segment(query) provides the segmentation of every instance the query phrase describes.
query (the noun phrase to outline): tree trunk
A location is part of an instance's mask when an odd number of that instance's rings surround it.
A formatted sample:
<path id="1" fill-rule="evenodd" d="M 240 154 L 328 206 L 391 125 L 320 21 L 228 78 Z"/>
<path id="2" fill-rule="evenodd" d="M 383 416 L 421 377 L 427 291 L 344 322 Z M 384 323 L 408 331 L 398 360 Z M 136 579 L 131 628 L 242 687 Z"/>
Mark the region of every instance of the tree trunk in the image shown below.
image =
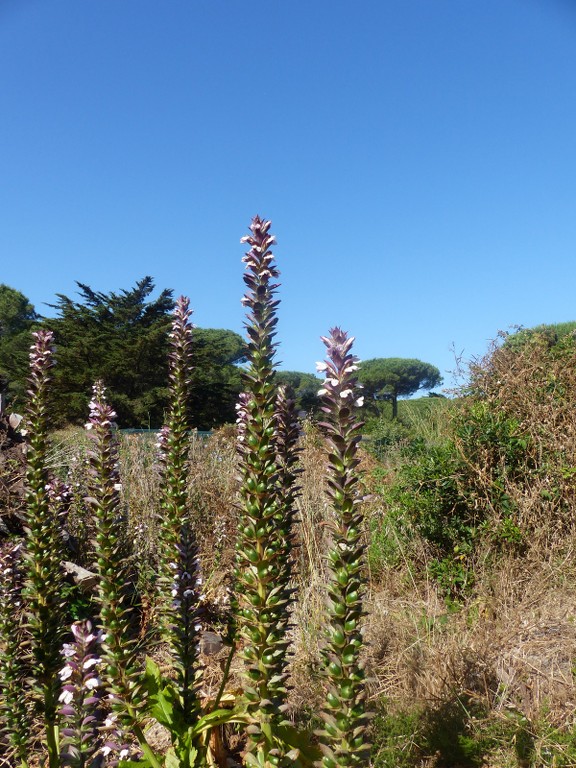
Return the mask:
<path id="1" fill-rule="evenodd" d="M 396 420 L 398 415 L 398 396 L 395 394 L 393 394 L 391 399 L 392 403 L 392 420 Z"/>

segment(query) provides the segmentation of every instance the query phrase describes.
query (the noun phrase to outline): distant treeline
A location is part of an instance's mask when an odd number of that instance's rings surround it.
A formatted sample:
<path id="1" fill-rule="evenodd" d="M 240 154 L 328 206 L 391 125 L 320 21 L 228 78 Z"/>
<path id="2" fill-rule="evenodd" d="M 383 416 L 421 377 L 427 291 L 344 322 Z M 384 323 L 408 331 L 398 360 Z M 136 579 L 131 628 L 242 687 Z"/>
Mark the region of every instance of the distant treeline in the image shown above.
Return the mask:
<path id="1" fill-rule="evenodd" d="M 95 291 L 87 285 L 78 282 L 78 300 L 59 293 L 51 306 L 55 311 L 55 317 L 41 317 L 21 291 L 0 284 L 0 392 L 13 409 L 22 409 L 26 398 L 29 350 L 32 331 L 43 327 L 55 331 L 56 349 L 51 416 L 54 426 L 86 422 L 93 382 L 101 378 L 108 389 L 111 404 L 118 415 L 119 426 L 126 428 L 158 428 L 162 424 L 168 396 L 168 336 L 174 303 L 173 291 L 165 289 L 154 299 L 154 280 L 147 275 L 131 289 L 107 293 Z M 192 423 L 200 430 L 208 430 L 236 420 L 235 406 L 242 387 L 241 368 L 246 359 L 244 339 L 238 334 L 228 329 L 196 328 L 194 332 L 194 366 L 189 405 Z M 316 394 L 321 382 L 311 374 L 295 372 L 278 372 L 279 378 L 290 385 L 300 407 L 310 412 L 317 406 Z"/>

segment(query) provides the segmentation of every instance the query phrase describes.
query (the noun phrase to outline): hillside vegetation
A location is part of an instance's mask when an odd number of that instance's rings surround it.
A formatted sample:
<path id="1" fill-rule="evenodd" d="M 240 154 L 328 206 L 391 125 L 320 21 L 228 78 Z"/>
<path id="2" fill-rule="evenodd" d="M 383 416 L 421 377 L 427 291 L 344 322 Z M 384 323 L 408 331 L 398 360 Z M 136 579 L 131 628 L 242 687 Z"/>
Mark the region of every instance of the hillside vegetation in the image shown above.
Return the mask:
<path id="1" fill-rule="evenodd" d="M 369 525 L 369 548 L 373 593 L 372 650 L 378 697 L 385 705 L 375 728 L 383 742 L 375 759 L 378 766 L 567 766 L 576 764 L 574 660 L 576 648 L 574 601 L 575 576 L 576 342 L 572 331 L 556 335 L 550 328 L 517 338 L 506 337 L 485 358 L 472 364 L 470 384 L 454 401 L 427 399 L 406 403 L 399 425 L 383 419 L 373 425 L 373 450 L 380 460 L 370 471 L 374 493 Z"/>

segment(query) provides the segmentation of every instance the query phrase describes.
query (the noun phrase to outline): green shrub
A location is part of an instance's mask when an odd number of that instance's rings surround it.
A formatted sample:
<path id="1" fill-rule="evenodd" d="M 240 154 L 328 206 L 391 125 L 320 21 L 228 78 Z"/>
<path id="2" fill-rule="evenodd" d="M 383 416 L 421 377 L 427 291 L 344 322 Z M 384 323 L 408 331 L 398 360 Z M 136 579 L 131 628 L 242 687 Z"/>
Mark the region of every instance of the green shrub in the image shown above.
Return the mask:
<path id="1" fill-rule="evenodd" d="M 533 465 L 529 452 L 531 441 L 523 432 L 518 421 L 479 399 L 469 398 L 452 411 L 451 438 L 433 444 L 416 435 L 402 447 L 403 463 L 397 469 L 392 483 L 380 486 L 387 508 L 386 521 L 372 519 L 372 537 L 370 555 L 373 566 L 393 565 L 397 552 L 396 544 L 385 540 L 391 529 L 395 539 L 408 543 L 415 532 L 428 546 L 427 571 L 438 583 L 443 593 L 453 598 L 468 593 L 474 583 L 473 568 L 478 545 L 487 540 L 495 552 L 510 548 L 521 549 L 524 542 L 524 533 L 519 524 L 515 501 L 511 495 L 511 486 L 525 481 Z"/>

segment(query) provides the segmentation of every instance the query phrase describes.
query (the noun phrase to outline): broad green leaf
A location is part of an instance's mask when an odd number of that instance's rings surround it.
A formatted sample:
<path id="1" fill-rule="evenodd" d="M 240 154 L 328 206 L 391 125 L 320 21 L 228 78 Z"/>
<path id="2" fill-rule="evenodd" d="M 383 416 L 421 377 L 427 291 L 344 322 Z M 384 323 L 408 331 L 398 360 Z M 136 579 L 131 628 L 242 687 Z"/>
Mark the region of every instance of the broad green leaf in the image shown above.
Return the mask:
<path id="1" fill-rule="evenodd" d="M 151 657 L 146 657 L 144 679 L 147 690 L 151 693 L 156 692 L 149 689 L 155 687 L 155 691 L 159 689 L 162 683 L 162 676 L 158 665 Z"/>
<path id="2" fill-rule="evenodd" d="M 150 696 L 149 703 L 150 701 L 149 710 L 150 714 L 161 724 L 171 730 L 176 725 L 175 720 L 173 697 L 168 687 L 163 690 L 159 690 L 157 694 Z"/>
<path id="3" fill-rule="evenodd" d="M 169 729 L 172 734 L 182 735 L 187 729 L 187 724 L 183 722 L 179 709 L 179 698 L 172 681 L 163 679 L 158 665 L 147 656 L 144 678 L 144 687 L 149 694 L 148 712 L 159 723 Z"/>

